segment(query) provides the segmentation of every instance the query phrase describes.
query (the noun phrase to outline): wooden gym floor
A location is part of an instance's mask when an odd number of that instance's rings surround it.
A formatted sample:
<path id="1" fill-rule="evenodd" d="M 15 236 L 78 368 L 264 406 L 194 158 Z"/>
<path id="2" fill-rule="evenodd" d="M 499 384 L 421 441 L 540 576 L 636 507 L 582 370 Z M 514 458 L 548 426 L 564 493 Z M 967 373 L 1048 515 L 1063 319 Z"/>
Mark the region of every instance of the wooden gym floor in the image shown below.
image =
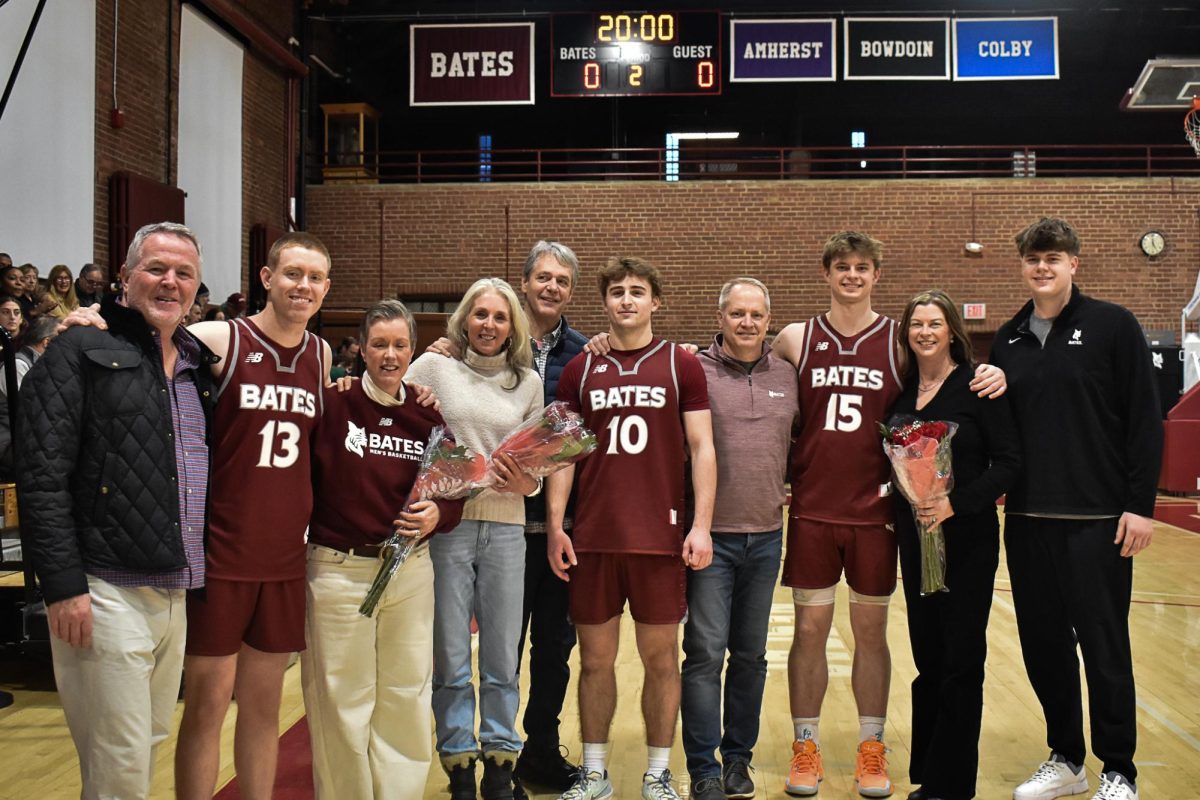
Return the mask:
<path id="1" fill-rule="evenodd" d="M 1200 795 L 1189 787 L 1200 771 L 1200 590 L 1200 502 L 1163 497 L 1160 506 L 1156 528 L 1152 547 L 1137 558 L 1131 624 L 1138 692 L 1138 743 L 1139 788 L 1142 800 L 1166 800 Z M 1040 710 L 1026 679 L 1020 655 L 1007 576 L 1002 557 L 996 584 L 990 627 L 978 797 L 987 800 L 1011 797 L 1012 787 L 1027 776 L 1046 755 Z M 0 713 L 0 798 L 78 798 L 79 784 L 74 751 L 45 662 L 0 660 L 0 687 L 16 693 L 16 704 Z M 769 672 L 754 774 L 759 798 L 782 798 L 792 736 L 786 685 L 786 658 L 791 639 L 793 615 L 789 592 L 781 588 L 776 591 L 769 641 Z M 837 616 L 828 649 L 832 677 L 823 712 L 822 741 L 827 776 L 819 796 L 826 798 L 854 798 L 853 762 L 857 725 L 850 685 L 851 639 L 844 586 L 839 588 Z M 639 710 L 641 672 L 627 616 L 617 670 L 621 694 L 613 732 L 610 768 L 617 797 L 637 798 L 646 759 Z M 907 641 L 903 594 L 897 591 L 891 606 L 889 635 L 893 658 L 891 698 L 886 736 L 896 797 L 903 798 L 911 788 L 907 781 L 909 715 L 908 686 L 915 673 Z M 303 715 L 298 665 L 288 670 L 280 729 L 286 730 Z M 174 736 L 158 752 L 153 797 L 172 797 Z M 580 751 L 574 679 L 563 715 L 563 740 L 576 760 Z M 232 776 L 232 713 L 226 722 L 220 783 L 225 784 Z M 676 743 L 671 765 L 683 797 L 691 795 L 680 745 Z M 423 798 L 446 798 L 444 776 L 435 762 Z M 1094 791 L 1098 765 L 1090 755 L 1086 767 Z"/>

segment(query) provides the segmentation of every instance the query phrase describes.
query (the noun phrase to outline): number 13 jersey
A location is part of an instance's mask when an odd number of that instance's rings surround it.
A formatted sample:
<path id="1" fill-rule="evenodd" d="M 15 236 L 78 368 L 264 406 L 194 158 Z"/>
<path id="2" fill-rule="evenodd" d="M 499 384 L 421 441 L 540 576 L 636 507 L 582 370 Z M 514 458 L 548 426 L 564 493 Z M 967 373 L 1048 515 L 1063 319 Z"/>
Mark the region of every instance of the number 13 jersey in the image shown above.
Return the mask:
<path id="1" fill-rule="evenodd" d="M 882 315 L 863 331 L 849 338 L 838 334 L 824 314 L 807 322 L 799 365 L 801 431 L 790 458 L 791 516 L 843 525 L 892 524 L 892 505 L 888 495 L 890 468 L 883 451 L 877 423 L 885 422 L 903 387 L 896 362 L 896 322 Z"/>
<path id="2" fill-rule="evenodd" d="M 305 534 L 313 507 L 310 450 L 311 434 L 323 410 L 324 374 L 320 339 L 307 331 L 298 347 L 285 347 L 270 339 L 250 321 L 240 317 L 230 322 L 230 341 L 224 369 L 219 381 L 215 412 L 209 510 L 208 575 L 219 579 L 269 581 L 296 579 L 305 577 Z"/>
<path id="3" fill-rule="evenodd" d="M 573 543 L 575 551 L 679 556 L 683 540 L 685 451 L 684 412 L 708 410 L 707 379 L 696 357 L 657 337 L 645 347 L 634 351 L 614 351 L 598 359 L 581 352 L 563 369 L 556 396 L 582 415 L 586 426 L 597 435 L 598 448 L 576 466 L 577 503 L 574 516 Z"/>

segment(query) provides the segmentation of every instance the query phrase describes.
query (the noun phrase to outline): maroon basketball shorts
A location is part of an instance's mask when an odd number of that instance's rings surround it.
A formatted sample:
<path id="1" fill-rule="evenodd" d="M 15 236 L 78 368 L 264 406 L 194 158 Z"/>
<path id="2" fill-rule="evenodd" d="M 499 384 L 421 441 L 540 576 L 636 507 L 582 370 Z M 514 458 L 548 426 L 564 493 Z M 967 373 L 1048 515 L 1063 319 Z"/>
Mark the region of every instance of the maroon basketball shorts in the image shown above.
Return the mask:
<path id="1" fill-rule="evenodd" d="M 849 587 L 860 595 L 879 597 L 891 595 L 896 586 L 898 555 L 896 534 L 890 525 L 843 525 L 799 518 L 789 515 L 782 584 L 790 587 L 806 589 L 820 589 L 836 585 L 844 570 Z"/>
<path id="2" fill-rule="evenodd" d="M 187 613 L 188 622 L 186 654 L 200 656 L 226 656 L 238 653 L 244 643 L 257 650 L 269 653 L 288 653 L 305 650 L 305 629 L 306 578 L 278 581 L 242 581 L 207 578 L 205 589 L 188 592 Z"/>
<path id="3" fill-rule="evenodd" d="M 578 555 L 578 564 L 570 568 L 569 609 L 571 620 L 576 624 L 601 624 L 621 614 L 627 600 L 631 615 L 636 622 L 646 624 L 678 624 L 686 617 L 686 568 L 680 555 L 653 555 L 585 552 Z"/>

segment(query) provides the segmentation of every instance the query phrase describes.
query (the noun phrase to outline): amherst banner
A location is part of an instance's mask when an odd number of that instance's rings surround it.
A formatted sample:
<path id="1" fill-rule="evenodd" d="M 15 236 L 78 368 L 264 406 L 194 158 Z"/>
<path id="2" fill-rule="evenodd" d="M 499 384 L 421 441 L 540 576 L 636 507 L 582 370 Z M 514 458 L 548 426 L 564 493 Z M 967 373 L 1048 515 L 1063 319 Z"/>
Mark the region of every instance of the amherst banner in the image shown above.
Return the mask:
<path id="1" fill-rule="evenodd" d="M 414 25 L 410 26 L 410 106 L 525 104 L 534 104 L 534 23 Z"/>

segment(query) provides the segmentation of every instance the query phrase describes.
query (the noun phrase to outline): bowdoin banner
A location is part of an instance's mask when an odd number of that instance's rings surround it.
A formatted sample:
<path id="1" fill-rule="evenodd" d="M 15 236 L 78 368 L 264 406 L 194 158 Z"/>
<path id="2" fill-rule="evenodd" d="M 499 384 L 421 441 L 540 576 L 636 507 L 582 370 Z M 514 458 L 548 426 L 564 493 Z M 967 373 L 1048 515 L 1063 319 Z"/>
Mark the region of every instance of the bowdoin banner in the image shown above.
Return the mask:
<path id="1" fill-rule="evenodd" d="M 849 18 L 845 19 L 845 45 L 844 78 L 848 80 L 949 80 L 951 76 L 950 45 L 950 22 L 948 18 L 925 19 L 871 18 Z"/>
<path id="2" fill-rule="evenodd" d="M 534 104 L 534 23 L 414 25 L 410 26 L 410 106 Z"/>

